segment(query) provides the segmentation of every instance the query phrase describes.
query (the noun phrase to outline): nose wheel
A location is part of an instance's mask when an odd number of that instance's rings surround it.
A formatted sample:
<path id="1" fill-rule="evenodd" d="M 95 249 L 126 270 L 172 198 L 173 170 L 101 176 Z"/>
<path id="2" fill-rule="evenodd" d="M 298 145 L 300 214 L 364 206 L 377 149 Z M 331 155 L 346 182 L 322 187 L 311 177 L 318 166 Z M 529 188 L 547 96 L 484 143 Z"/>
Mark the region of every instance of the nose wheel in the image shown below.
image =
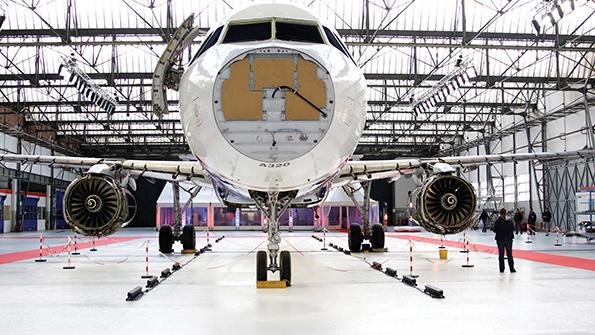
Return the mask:
<path id="1" fill-rule="evenodd" d="M 268 271 L 275 272 L 277 269 L 273 269 L 268 266 L 268 257 L 266 251 L 258 251 L 256 254 L 256 278 L 257 282 L 263 282 L 267 281 L 268 277 Z M 288 285 L 291 281 L 291 254 L 286 250 L 280 252 L 279 257 L 279 264 L 278 266 L 280 281 L 286 281 Z"/>
<path id="2" fill-rule="evenodd" d="M 258 251 L 256 255 L 256 273 L 257 281 L 267 281 L 267 255 L 265 251 Z"/>
<path id="3" fill-rule="evenodd" d="M 281 251 L 280 256 L 280 260 L 279 264 L 280 270 L 280 280 L 286 280 L 289 284 L 291 281 L 291 259 L 289 251 L 283 250 L 285 251 Z"/>

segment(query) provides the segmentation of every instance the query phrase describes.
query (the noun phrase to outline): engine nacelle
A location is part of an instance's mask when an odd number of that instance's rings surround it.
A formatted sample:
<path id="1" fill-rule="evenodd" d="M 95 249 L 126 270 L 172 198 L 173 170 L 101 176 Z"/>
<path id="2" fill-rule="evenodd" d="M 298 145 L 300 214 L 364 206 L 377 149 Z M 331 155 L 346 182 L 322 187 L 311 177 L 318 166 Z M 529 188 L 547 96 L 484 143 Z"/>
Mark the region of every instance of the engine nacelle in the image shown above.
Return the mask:
<path id="1" fill-rule="evenodd" d="M 448 174 L 438 174 L 430 177 L 412 194 L 417 197 L 415 202 L 416 206 L 416 212 L 414 217 L 424 229 L 436 234 L 454 234 L 463 231 L 473 224 L 477 200 L 475 191 L 472 185 L 462 178 Z"/>
<path id="2" fill-rule="evenodd" d="M 119 182 L 111 176 L 100 174 L 88 173 L 72 181 L 64 193 L 63 206 L 64 216 L 67 223 L 76 231 L 81 234 L 89 236 L 104 236 L 112 234 L 129 223 L 133 218 L 136 213 L 136 202 L 130 192 L 121 186 Z"/>

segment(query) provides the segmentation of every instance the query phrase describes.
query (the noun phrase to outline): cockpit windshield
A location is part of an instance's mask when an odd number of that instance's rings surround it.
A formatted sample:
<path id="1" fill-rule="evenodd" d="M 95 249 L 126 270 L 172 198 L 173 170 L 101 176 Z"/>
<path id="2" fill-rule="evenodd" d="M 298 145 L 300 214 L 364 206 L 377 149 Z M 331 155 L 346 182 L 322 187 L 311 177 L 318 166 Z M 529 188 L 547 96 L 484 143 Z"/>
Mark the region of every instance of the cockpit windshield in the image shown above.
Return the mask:
<path id="1" fill-rule="evenodd" d="M 232 24 L 228 26 L 227 32 L 224 39 L 222 43 L 233 43 L 242 42 L 269 40 L 272 36 L 271 31 L 271 22 L 261 22 L 259 23 L 252 23 Z"/>
<path id="2" fill-rule="evenodd" d="M 319 31 L 318 27 L 315 25 L 310 25 L 295 23 L 280 22 L 276 22 L 275 27 L 275 38 L 280 40 L 301 42 L 318 43 L 324 43 Z"/>

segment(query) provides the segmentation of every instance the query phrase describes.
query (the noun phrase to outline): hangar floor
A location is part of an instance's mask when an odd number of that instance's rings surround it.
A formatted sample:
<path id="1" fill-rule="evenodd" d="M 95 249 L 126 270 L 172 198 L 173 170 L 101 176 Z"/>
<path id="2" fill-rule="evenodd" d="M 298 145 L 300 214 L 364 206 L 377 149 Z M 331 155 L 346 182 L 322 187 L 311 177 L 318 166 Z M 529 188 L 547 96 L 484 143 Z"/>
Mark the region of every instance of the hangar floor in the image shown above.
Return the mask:
<path id="1" fill-rule="evenodd" d="M 137 301 L 125 302 L 126 292 L 144 283 L 145 257 L 144 242 L 149 239 L 150 273 L 156 275 L 175 260 L 185 262 L 193 257 L 188 255 L 172 255 L 171 260 L 156 253 L 156 232 L 148 229 L 126 229 L 110 239 L 99 240 L 97 252 L 89 252 L 90 242 L 81 239 L 81 255 L 72 257 L 75 270 L 63 270 L 66 260 L 63 250 L 68 232 L 48 232 L 46 241 L 52 252 L 45 263 L 33 262 L 38 253 L 38 235 L 29 233 L 0 235 L 0 334 L 258 334 L 268 333 L 291 334 L 388 334 L 392 333 L 495 334 L 582 334 L 595 332 L 593 313 L 595 293 L 591 286 L 595 277 L 595 245 L 578 238 L 566 238 L 562 247 L 553 246 L 557 237 L 538 234 L 533 244 L 524 243 L 526 235 L 516 238 L 514 248 L 520 250 L 515 261 L 518 273 L 498 273 L 497 258 L 490 249 L 494 244 L 492 233 L 470 232 L 472 268 L 462 268 L 466 255 L 459 252 L 461 235 L 449 236 L 449 260 L 439 260 L 436 236 L 431 234 L 387 233 L 387 253 L 356 254 L 349 256 L 333 250 L 321 251 L 322 243 L 312 238 L 308 232 L 284 233 L 283 249 L 292 251 L 293 286 L 286 289 L 255 289 L 255 251 L 265 246 L 265 235 L 258 232 L 226 232 L 226 239 L 213 244 L 213 251 L 200 256 Z M 406 274 L 409 268 L 409 238 L 414 239 L 414 270 L 421 288 L 430 283 L 444 290 L 445 299 L 433 299 L 417 290 L 372 269 L 362 260 L 377 261 Z M 346 247 L 346 233 L 329 233 L 326 241 Z M 205 245 L 204 233 L 199 233 L 197 246 Z"/>

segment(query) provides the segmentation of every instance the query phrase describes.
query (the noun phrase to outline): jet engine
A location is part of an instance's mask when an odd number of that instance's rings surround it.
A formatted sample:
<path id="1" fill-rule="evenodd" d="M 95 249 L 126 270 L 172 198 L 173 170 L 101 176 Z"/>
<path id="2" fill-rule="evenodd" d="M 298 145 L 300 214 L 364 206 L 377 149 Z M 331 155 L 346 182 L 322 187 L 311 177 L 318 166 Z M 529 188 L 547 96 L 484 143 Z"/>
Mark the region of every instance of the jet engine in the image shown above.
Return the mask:
<path id="1" fill-rule="evenodd" d="M 415 202 L 416 206 L 416 211 L 414 218 L 426 230 L 436 234 L 452 234 L 460 232 L 466 229 L 473 224 L 477 200 L 475 191 L 472 185 L 462 178 L 449 174 L 437 174 L 428 178 L 414 193 L 417 198 Z"/>
<path id="2" fill-rule="evenodd" d="M 68 186 L 64 195 L 63 205 L 65 221 L 76 231 L 81 234 L 89 236 L 104 236 L 112 234 L 119 229 L 125 226 L 133 219 L 136 212 L 136 202 L 133 196 L 127 189 L 122 187 L 116 179 L 110 176 L 101 174 L 87 173 L 81 177 L 77 178 Z"/>

